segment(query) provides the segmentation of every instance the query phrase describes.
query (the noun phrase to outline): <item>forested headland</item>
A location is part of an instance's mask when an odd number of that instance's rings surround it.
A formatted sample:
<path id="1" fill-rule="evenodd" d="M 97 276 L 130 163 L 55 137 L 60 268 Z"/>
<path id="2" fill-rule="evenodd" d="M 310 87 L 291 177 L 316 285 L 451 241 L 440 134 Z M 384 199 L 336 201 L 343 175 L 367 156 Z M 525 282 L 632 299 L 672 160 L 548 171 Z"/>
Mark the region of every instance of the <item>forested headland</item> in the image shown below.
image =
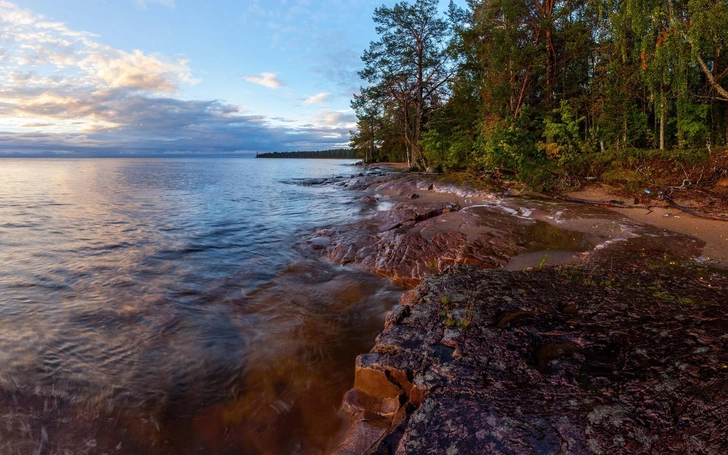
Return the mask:
<path id="1" fill-rule="evenodd" d="M 726 173 L 728 140 L 728 6 L 727 0 L 469 0 L 465 10 L 451 2 L 446 14 L 438 12 L 438 0 L 417 0 L 375 9 L 373 17 L 379 37 L 363 52 L 362 89 L 351 102 L 358 119 L 357 130 L 351 133 L 351 144 L 366 160 L 407 161 L 413 169 L 434 168 L 503 174 L 543 190 L 587 176 L 624 181 L 654 178 L 656 173 L 666 169 L 684 175 L 686 181 L 713 178 L 716 172 Z"/>
<path id="2" fill-rule="evenodd" d="M 351 149 L 331 149 L 333 150 L 315 151 L 281 152 L 257 153 L 255 158 L 293 158 L 324 159 L 354 159 L 358 158 L 358 151 Z"/>

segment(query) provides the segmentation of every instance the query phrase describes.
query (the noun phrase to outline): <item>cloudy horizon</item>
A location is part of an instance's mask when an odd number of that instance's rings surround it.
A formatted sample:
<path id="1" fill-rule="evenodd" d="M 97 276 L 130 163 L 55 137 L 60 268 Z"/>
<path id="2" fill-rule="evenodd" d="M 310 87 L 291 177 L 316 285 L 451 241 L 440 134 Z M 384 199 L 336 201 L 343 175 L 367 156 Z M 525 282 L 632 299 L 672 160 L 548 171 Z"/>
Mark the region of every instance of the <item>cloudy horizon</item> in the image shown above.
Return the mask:
<path id="1" fill-rule="evenodd" d="M 312 5 L 308 0 L 288 1 L 273 4 L 250 0 L 229 11 L 230 23 L 218 22 L 226 12 L 222 6 L 203 7 L 186 0 L 124 0 L 112 5 L 83 0 L 64 10 L 48 0 L 27 0 L 22 4 L 0 0 L 0 156 L 141 156 L 253 154 L 257 152 L 331 149 L 346 146 L 356 120 L 348 102 L 360 83 L 355 71 L 360 67 L 359 55 L 373 37 L 372 11 L 379 2 L 366 0 L 353 7 L 337 0 Z M 209 24 L 209 28 L 191 37 L 186 27 Z M 124 27 L 124 21 L 135 20 L 133 31 Z"/>

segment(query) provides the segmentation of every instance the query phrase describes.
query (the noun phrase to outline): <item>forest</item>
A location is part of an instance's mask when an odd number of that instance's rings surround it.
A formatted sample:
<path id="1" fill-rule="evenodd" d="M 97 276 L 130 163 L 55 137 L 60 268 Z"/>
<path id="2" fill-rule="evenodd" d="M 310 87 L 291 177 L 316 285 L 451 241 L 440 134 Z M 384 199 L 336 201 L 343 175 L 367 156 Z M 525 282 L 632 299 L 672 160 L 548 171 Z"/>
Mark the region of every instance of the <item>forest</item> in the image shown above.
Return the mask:
<path id="1" fill-rule="evenodd" d="M 330 149 L 332 150 L 314 151 L 280 152 L 275 152 L 257 153 L 255 158 L 295 158 L 299 159 L 303 158 L 312 159 L 353 159 L 357 158 L 357 154 L 355 150 L 347 149 Z"/>
<path id="2" fill-rule="evenodd" d="M 469 0 L 466 9 L 451 3 L 445 13 L 439 12 L 438 0 L 418 0 L 375 9 L 373 17 L 379 39 L 363 52 L 362 88 L 352 101 L 358 122 L 356 131 L 351 131 L 351 145 L 368 161 L 407 161 L 412 169 L 464 170 L 504 175 L 542 190 L 575 178 L 641 172 L 638 163 L 651 158 L 666 159 L 682 166 L 723 154 L 728 146 L 728 0 Z"/>

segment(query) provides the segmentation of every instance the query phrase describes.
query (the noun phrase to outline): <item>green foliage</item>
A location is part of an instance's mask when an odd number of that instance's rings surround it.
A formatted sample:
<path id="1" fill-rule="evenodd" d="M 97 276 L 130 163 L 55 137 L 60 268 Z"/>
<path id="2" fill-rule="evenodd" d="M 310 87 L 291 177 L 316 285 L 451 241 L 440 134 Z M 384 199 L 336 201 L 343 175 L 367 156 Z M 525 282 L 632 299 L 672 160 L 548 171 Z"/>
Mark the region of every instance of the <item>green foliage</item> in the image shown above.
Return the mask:
<path id="1" fill-rule="evenodd" d="M 659 178 L 659 173 L 637 165 L 631 159 L 662 160 L 684 173 L 710 151 L 728 146 L 728 17 L 728 4 L 721 0 L 627 0 L 619 2 L 602 0 L 554 0 L 537 6 L 525 0 L 471 0 L 464 11 L 450 3 L 449 22 L 439 17 L 435 0 L 410 0 L 376 9 L 374 17 L 379 37 L 362 56 L 366 67 L 360 74 L 367 84 L 352 105 L 359 119 L 359 131 L 352 134 L 352 146 L 363 152 L 375 150 L 379 156 L 404 157 L 422 167 L 425 163 L 443 170 L 493 174 L 522 181 L 534 189 L 548 190 L 574 178 L 605 174 L 606 180 L 625 183 L 635 188 Z"/>
<path id="2" fill-rule="evenodd" d="M 576 118 L 572 109 L 567 100 L 562 100 L 559 108 L 554 110 L 554 119 L 547 117 L 544 120 L 544 130 L 542 136 L 548 142 L 538 142 L 538 148 L 546 153 L 546 157 L 561 166 L 566 165 L 574 161 L 586 146 L 580 138 L 580 126 L 584 121 L 586 117 Z"/>
<path id="3" fill-rule="evenodd" d="M 404 138 L 404 156 L 413 168 L 423 169 L 428 165 L 421 143 L 422 134 L 428 130 L 428 124 L 436 110 L 440 108 L 445 95 L 444 91 L 451 67 L 451 54 L 443 44 L 448 42 L 452 34 L 452 25 L 438 14 L 438 0 L 416 0 L 412 3 L 402 1 L 392 7 L 382 6 L 375 9 L 373 19 L 380 39 L 371 43 L 362 56 L 365 67 L 358 75 L 369 85 L 362 88 L 360 93 L 351 104 L 359 121 L 359 137 L 369 134 L 370 147 L 373 151 L 373 123 L 389 121 L 396 129 L 395 134 L 382 139 Z M 370 127 L 372 133 L 364 133 L 364 123 Z"/>
<path id="4" fill-rule="evenodd" d="M 543 161 L 546 155 L 538 151 L 532 132 L 528 129 L 529 119 L 526 109 L 522 109 L 517 122 L 509 123 L 493 115 L 489 116 L 483 121 L 482 128 L 476 150 L 475 159 L 476 163 L 486 168 L 505 170 L 511 173 L 516 174 L 532 160 Z"/>
<path id="5" fill-rule="evenodd" d="M 688 103 L 680 104 L 680 114 L 677 120 L 677 127 L 682 139 L 682 148 L 704 144 L 708 130 L 707 125 L 707 119 L 709 112 L 710 105 L 692 103 Z"/>
<path id="6" fill-rule="evenodd" d="M 422 134 L 421 144 L 428 161 L 433 167 L 437 167 L 445 171 L 451 171 L 461 169 L 468 163 L 473 145 L 473 141 L 465 131 L 455 131 L 444 134 L 434 128 Z"/>
<path id="7" fill-rule="evenodd" d="M 537 269 L 540 270 L 544 268 L 548 260 L 548 254 L 545 254 L 539 262 Z"/>

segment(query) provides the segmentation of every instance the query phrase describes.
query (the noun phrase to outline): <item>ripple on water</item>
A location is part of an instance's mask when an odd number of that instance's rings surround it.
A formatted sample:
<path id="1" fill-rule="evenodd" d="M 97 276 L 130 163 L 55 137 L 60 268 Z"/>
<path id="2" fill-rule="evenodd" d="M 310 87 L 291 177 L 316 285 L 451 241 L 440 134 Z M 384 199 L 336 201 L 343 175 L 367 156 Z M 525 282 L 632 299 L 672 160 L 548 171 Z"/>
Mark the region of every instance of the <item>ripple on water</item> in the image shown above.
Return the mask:
<path id="1" fill-rule="evenodd" d="M 354 356 L 369 349 L 389 307 L 395 304 L 399 291 L 381 279 L 302 257 L 293 247 L 300 234 L 329 223 L 340 223 L 361 215 L 349 194 L 328 187 L 281 184 L 285 178 L 327 178 L 340 173 L 340 162 L 312 162 L 269 160 L 6 160 L 0 170 L 0 285 L 3 295 L 0 317 L 0 453 L 227 453 L 231 450 L 268 454 L 323 450 L 339 424 L 335 409 L 352 380 Z"/>

